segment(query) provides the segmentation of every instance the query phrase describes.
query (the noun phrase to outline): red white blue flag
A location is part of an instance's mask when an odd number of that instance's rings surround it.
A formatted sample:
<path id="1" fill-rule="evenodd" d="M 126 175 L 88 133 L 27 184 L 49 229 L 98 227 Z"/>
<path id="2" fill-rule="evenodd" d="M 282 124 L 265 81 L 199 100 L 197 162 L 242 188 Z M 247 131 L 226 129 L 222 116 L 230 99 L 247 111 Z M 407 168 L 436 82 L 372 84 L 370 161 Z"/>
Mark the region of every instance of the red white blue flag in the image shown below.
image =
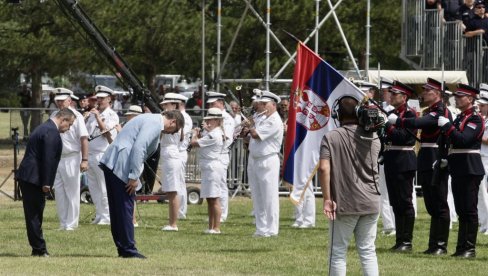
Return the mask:
<path id="1" fill-rule="evenodd" d="M 346 95 L 354 97 L 360 102 L 363 98 L 363 94 L 359 89 L 304 44 L 299 41 L 297 52 L 297 62 L 294 70 L 293 81 L 291 90 L 287 132 L 285 142 L 283 172 L 283 180 L 294 187 L 289 197 L 294 204 L 300 204 L 307 189 L 317 171 L 320 157 L 320 143 L 325 134 L 337 126 L 331 118 L 331 110 L 336 100 Z"/>

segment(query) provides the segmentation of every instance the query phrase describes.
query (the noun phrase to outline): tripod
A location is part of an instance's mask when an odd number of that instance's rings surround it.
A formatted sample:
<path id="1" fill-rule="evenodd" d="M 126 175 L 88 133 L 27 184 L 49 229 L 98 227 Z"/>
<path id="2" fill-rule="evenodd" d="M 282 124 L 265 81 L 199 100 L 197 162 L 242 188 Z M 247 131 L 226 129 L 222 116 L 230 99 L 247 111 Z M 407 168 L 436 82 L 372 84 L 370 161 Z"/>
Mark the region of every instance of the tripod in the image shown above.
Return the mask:
<path id="1" fill-rule="evenodd" d="M 15 178 L 15 174 L 17 170 L 18 155 L 19 149 L 19 142 L 18 127 L 11 129 L 13 133 L 12 135 L 14 154 L 14 168 L 6 178 L 0 185 L 0 193 L 4 194 L 6 196 L 15 201 L 21 199 L 20 189 L 18 183 L 18 182 Z M 5 192 L 1 190 L 1 188 L 13 174 L 14 176 L 14 195 L 13 197 Z"/>

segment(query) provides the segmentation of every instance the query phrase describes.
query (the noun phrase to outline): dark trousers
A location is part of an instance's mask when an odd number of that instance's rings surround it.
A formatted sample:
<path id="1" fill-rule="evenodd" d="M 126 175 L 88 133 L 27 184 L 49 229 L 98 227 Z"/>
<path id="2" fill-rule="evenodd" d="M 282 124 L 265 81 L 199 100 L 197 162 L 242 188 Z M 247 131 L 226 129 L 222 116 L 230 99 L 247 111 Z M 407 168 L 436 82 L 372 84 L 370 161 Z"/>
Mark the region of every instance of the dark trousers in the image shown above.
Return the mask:
<path id="1" fill-rule="evenodd" d="M 446 220 L 450 220 L 449 209 L 447 201 L 448 187 L 448 174 L 447 170 L 443 170 L 440 176 L 440 180 L 438 185 L 432 185 L 433 170 L 427 171 L 418 171 L 417 173 L 418 183 L 422 188 L 425 205 L 428 212 L 431 217 L 436 218 L 441 218 Z"/>
<path id="2" fill-rule="evenodd" d="M 460 222 L 472 223 L 473 224 L 478 224 L 478 208 L 477 210 L 478 198 L 479 186 L 484 176 L 465 175 L 461 176 L 457 176 L 453 175 L 451 184 L 454 201 L 455 205 L 456 213 L 458 214 Z"/>
<path id="3" fill-rule="evenodd" d="M 158 146 L 157 150 L 148 158 L 144 164 L 144 170 L 143 168 L 142 178 L 144 182 L 144 185 L 142 189 L 142 193 L 147 194 L 152 194 L 156 177 L 160 156 L 160 146 Z"/>
<path id="4" fill-rule="evenodd" d="M 101 165 L 105 177 L 109 207 L 109 210 L 111 222 L 111 230 L 114 242 L 117 248 L 119 256 L 127 257 L 128 256 L 132 256 L 138 253 L 138 252 L 135 246 L 133 217 L 135 194 L 129 195 L 126 191 L 125 185 L 128 185 L 121 180 L 109 169 L 103 165 Z"/>
<path id="5" fill-rule="evenodd" d="M 26 226 L 29 243 L 32 248 L 32 254 L 40 254 L 47 253 L 46 243 L 43 237 L 42 226 L 43 218 L 43 214 L 45 206 L 45 195 L 41 187 L 24 181 L 19 181 L 20 188 L 22 193 L 23 204 Z"/>
<path id="6" fill-rule="evenodd" d="M 394 213 L 396 217 L 401 216 L 411 217 L 415 217 L 415 211 L 413 205 L 412 199 L 413 187 L 413 179 L 415 175 L 415 171 L 399 172 L 385 169 L 385 175 L 389 199 Z"/>

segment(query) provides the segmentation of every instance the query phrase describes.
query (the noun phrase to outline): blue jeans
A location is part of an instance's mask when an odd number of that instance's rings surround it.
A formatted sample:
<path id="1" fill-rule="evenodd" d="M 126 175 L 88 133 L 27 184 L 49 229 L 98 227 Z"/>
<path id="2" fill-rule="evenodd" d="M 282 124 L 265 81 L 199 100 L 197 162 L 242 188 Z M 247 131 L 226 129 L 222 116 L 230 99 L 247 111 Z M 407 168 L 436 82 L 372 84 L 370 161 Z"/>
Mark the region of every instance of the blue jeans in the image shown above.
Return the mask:
<path id="1" fill-rule="evenodd" d="M 379 275 L 377 259 L 375 248 L 375 243 L 377 227 L 377 223 L 379 214 L 372 214 L 368 215 L 337 215 L 335 221 L 329 221 L 329 237 L 333 237 L 332 242 L 329 238 L 329 244 L 332 244 L 332 250 L 330 250 L 330 275 L 346 275 L 346 264 L 347 248 L 353 233 L 356 241 L 356 245 L 363 271 L 363 275 L 374 276 Z"/>

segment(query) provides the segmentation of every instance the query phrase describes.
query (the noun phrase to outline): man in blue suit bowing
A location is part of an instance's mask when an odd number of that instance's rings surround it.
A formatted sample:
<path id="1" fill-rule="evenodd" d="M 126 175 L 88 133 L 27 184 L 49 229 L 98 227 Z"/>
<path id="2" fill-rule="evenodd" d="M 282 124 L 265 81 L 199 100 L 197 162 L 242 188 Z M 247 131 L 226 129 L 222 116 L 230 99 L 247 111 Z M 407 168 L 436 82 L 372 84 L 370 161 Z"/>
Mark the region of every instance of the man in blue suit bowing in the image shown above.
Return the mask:
<path id="1" fill-rule="evenodd" d="M 37 127 L 31 135 L 29 139 L 24 157 L 16 173 L 16 180 L 18 180 L 22 194 L 23 203 L 27 232 L 28 239 L 32 249 L 32 256 L 49 257 L 42 231 L 43 213 L 45 205 L 45 193 L 50 191 L 53 185 L 56 173 L 62 150 L 62 143 L 60 133 L 67 132 L 75 120 L 75 115 L 70 109 L 62 109 L 55 116 Z"/>
<path id="2" fill-rule="evenodd" d="M 184 125 L 184 116 L 178 111 L 175 110 L 166 112 L 162 114 L 142 114 L 129 121 L 122 129 L 114 141 L 107 149 L 100 161 L 100 166 L 104 172 L 105 177 L 111 222 L 111 229 L 114 242 L 117 248 L 119 257 L 128 258 L 146 258 L 138 252 L 135 246 L 133 216 L 135 193 L 136 188 L 143 170 L 145 160 L 157 150 L 161 137 L 162 133 L 172 134 L 178 132 Z"/>

